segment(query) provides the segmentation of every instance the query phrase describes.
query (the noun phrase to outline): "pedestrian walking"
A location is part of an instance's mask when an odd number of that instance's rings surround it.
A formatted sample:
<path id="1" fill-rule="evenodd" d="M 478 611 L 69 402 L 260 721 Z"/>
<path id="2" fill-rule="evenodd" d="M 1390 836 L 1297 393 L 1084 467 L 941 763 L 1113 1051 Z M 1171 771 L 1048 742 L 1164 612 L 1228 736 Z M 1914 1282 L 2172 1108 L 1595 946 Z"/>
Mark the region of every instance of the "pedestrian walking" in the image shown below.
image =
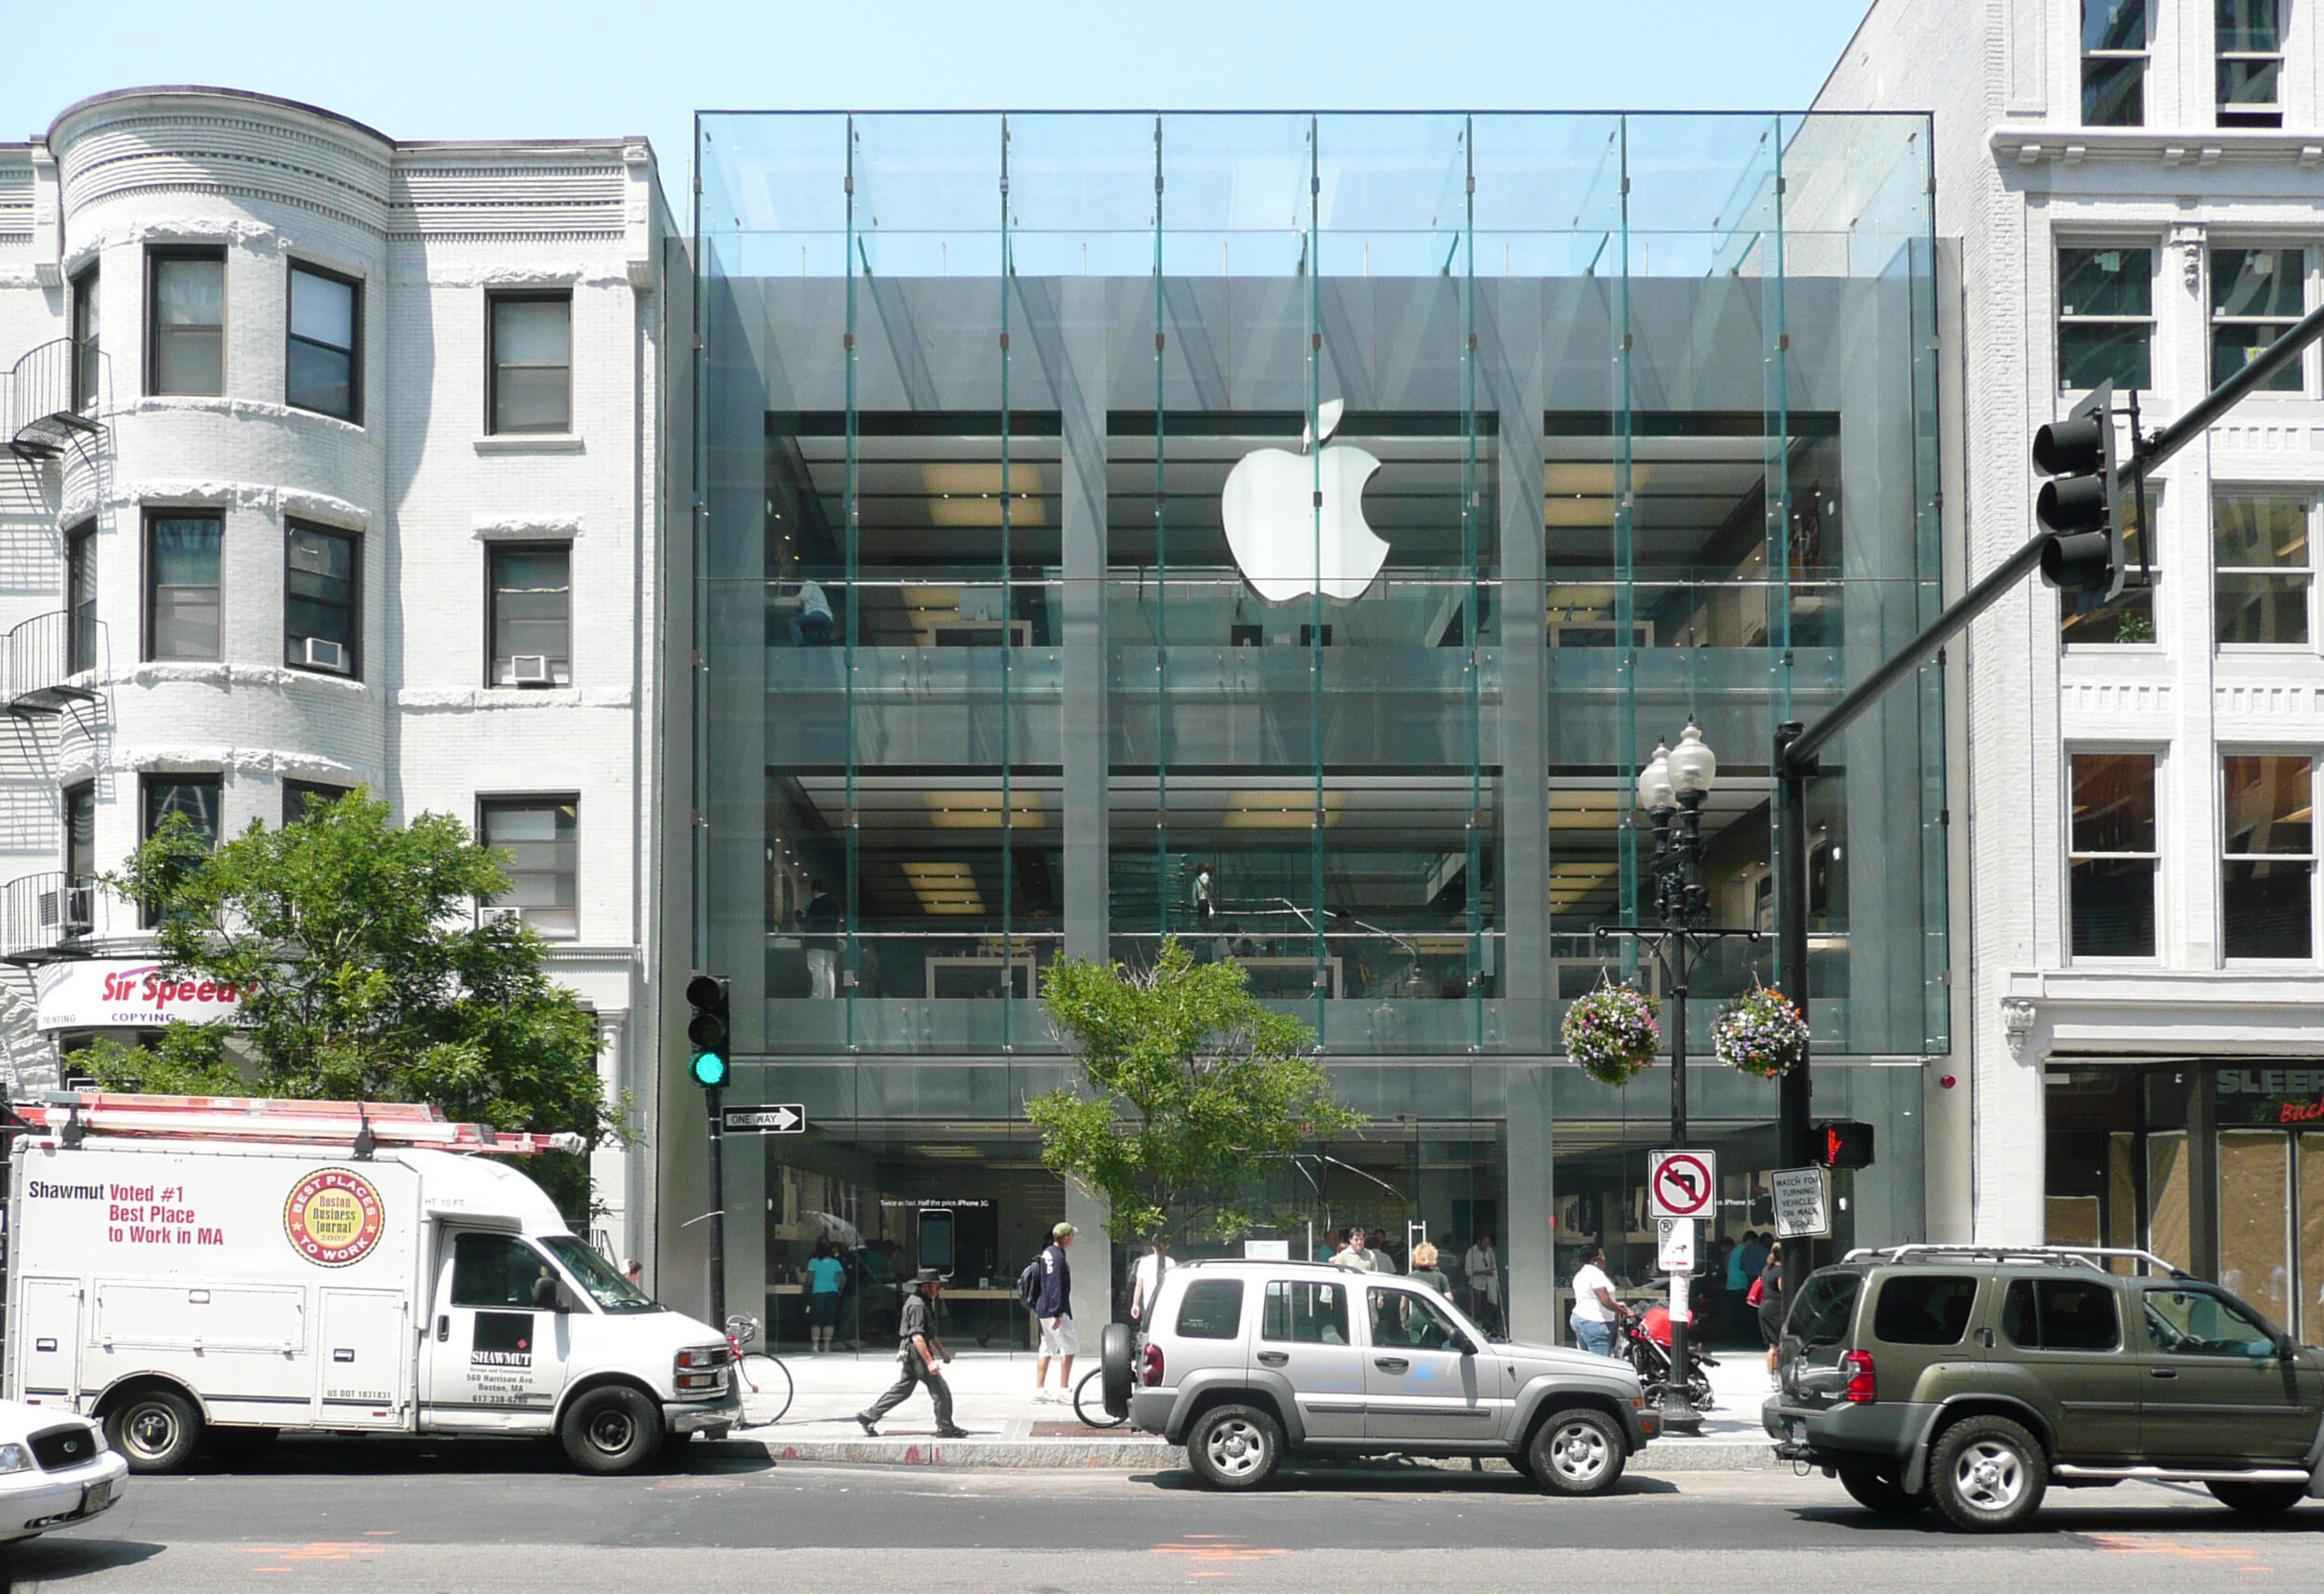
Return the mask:
<path id="1" fill-rule="evenodd" d="M 1129 1311 L 1132 1329 L 1142 1333 L 1159 1291 L 1162 1281 L 1170 1265 L 1169 1240 L 1166 1234 L 1157 1233 L 1151 1239 L 1149 1254 L 1139 1258 L 1133 1266 Z"/>
<path id="2" fill-rule="evenodd" d="M 844 1267 L 831 1242 L 819 1242 L 813 1256 L 806 1265 L 808 1279 L 808 1317 L 811 1333 L 811 1353 L 829 1350 L 839 1315 Z"/>
<path id="3" fill-rule="evenodd" d="M 1625 1313 L 1615 1295 L 1613 1280 L 1603 1269 L 1604 1254 L 1602 1245 L 1592 1243 L 1583 1252 L 1580 1265 L 1572 1280 L 1573 1302 L 1570 1321 L 1579 1348 L 1595 1355 L 1615 1357 L 1614 1324 Z"/>
<path id="4" fill-rule="evenodd" d="M 1367 1272 L 1380 1271 L 1380 1259 L 1377 1254 L 1367 1248 L 1366 1230 L 1359 1226 L 1349 1229 L 1346 1245 L 1330 1258 L 1332 1265 Z"/>
<path id="5" fill-rule="evenodd" d="M 1069 1401 L 1073 1365 L 1078 1348 L 1071 1313 L 1071 1272 L 1067 1253 L 1078 1232 L 1071 1222 L 1060 1222 L 1053 1227 L 1051 1242 L 1037 1260 L 1037 1291 L 1033 1307 L 1039 1329 L 1035 1400 L 1037 1403 Z M 1059 1392 L 1052 1396 L 1045 1389 L 1048 1367 L 1053 1357 L 1061 1360 Z"/>
<path id="6" fill-rule="evenodd" d="M 1411 1267 L 1409 1275 L 1414 1281 L 1426 1284 L 1447 1297 L 1451 1294 L 1449 1282 L 1445 1274 L 1437 1269 L 1439 1254 L 1433 1244 L 1423 1241 L 1412 1247 L 1410 1255 Z"/>
<path id="7" fill-rule="evenodd" d="M 935 1331 L 935 1305 L 944 1282 L 938 1269 L 922 1268 L 917 1272 L 913 1293 L 905 1299 L 900 1324 L 898 1358 L 902 1368 L 897 1381 L 868 1409 L 854 1416 L 867 1435 L 878 1437 L 877 1423 L 911 1395 L 916 1387 L 925 1384 L 934 1407 L 939 1436 L 955 1439 L 968 1435 L 953 1422 L 952 1396 L 941 1367 L 954 1358 Z"/>
<path id="8" fill-rule="evenodd" d="M 837 999 L 838 931 L 843 923 L 840 908 L 821 878 L 810 879 L 811 896 L 800 914 L 800 929 L 810 978 L 812 996 L 816 999 Z"/>
<path id="9" fill-rule="evenodd" d="M 1777 1386 L 1778 1355 L 1786 1306 L 1783 1269 L 1783 1248 L 1779 1240 L 1769 1245 L 1765 1264 L 1751 1292 L 1752 1304 L 1757 1308 L 1759 1327 L 1766 1346 L 1766 1360 L 1771 1387 Z"/>

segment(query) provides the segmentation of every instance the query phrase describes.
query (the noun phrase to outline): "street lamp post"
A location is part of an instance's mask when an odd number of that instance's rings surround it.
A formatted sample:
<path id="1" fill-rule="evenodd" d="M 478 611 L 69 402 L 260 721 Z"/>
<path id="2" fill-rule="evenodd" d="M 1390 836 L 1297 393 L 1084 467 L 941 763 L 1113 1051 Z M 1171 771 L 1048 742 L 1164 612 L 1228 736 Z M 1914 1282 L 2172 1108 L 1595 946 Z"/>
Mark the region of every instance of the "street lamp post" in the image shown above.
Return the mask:
<path id="1" fill-rule="evenodd" d="M 1687 1002 L 1694 966 L 1704 942 L 1733 936 L 1757 941 L 1757 929 L 1699 926 L 1696 921 L 1710 906 L 1709 893 L 1701 882 L 1701 810 L 1716 781 L 1717 759 L 1690 716 L 1675 749 L 1660 744 L 1635 782 L 1637 801 L 1652 826 L 1656 925 L 1600 927 L 1599 937 L 1631 936 L 1651 945 L 1664 968 L 1670 988 L 1669 1044 L 1671 1067 L 1670 1145 L 1675 1149 L 1687 1145 Z M 1675 1271 L 1670 1275 L 1672 1372 L 1663 1397 L 1664 1427 L 1673 1429 L 1699 1428 L 1700 1416 L 1687 1394 L 1692 1377 L 1691 1312 L 1688 1302 L 1689 1274 Z"/>

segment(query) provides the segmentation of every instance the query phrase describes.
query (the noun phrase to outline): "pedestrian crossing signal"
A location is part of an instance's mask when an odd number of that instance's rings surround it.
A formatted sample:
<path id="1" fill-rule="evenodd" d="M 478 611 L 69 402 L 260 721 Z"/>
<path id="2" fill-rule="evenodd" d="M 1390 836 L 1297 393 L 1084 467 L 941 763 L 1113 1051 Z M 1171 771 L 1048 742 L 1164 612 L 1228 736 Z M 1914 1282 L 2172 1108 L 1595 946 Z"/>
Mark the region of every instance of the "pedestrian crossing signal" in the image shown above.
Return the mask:
<path id="1" fill-rule="evenodd" d="M 1869 1167 L 1874 1162 L 1874 1126 L 1859 1122 L 1827 1122 L 1817 1126 L 1814 1161 L 1825 1167 L 1842 1170 Z"/>
<path id="2" fill-rule="evenodd" d="M 698 973 L 690 980 L 685 993 L 693 1012 L 686 1031 L 693 1053 L 689 1071 L 696 1083 L 706 1089 L 718 1089 L 727 1085 L 731 1069 L 730 1059 L 731 1023 L 730 998 L 731 983 L 726 978 Z"/>

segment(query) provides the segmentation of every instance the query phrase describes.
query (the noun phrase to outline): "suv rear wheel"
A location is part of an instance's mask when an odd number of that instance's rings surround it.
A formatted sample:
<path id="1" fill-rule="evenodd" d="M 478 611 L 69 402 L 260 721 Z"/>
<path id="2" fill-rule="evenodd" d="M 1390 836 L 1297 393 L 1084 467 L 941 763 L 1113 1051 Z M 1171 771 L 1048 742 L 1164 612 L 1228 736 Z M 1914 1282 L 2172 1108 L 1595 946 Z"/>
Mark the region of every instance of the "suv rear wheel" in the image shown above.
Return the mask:
<path id="1" fill-rule="evenodd" d="M 1224 1403 L 1204 1412 L 1195 1421 L 1187 1440 L 1189 1462 L 1198 1478 L 1208 1487 L 1224 1490 L 1243 1490 L 1256 1487 L 1273 1474 L 1281 1462 L 1284 1445 L 1281 1427 L 1270 1414 L 1252 1405 Z"/>
<path id="2" fill-rule="evenodd" d="M 1545 1494 L 1578 1496 L 1608 1493 L 1621 1478 L 1627 1459 L 1623 1436 L 1610 1417 L 1592 1408 L 1572 1408 L 1553 1413 L 1536 1429 L 1525 1455 L 1526 1468 Z"/>
<path id="3" fill-rule="evenodd" d="M 1906 1516 L 1917 1513 L 1925 1502 L 1921 1496 L 1908 1493 L 1889 1476 L 1874 1468 L 1860 1465 L 1839 1467 L 1838 1477 L 1843 1487 L 1859 1505 L 1877 1513 L 1895 1516 Z"/>
<path id="4" fill-rule="evenodd" d="M 2047 1463 L 2041 1445 L 2023 1425 L 2001 1416 L 1972 1416 L 1947 1429 L 1936 1442 L 1931 1458 L 1929 1493 L 1932 1504 L 1953 1526 L 1969 1531 L 2000 1531 L 2022 1525 L 2038 1509 L 2047 1486 Z"/>
<path id="5" fill-rule="evenodd" d="M 2297 1482 L 2245 1482 L 2221 1481 L 2209 1482 L 2206 1486 L 2222 1504 L 2247 1519 L 2266 1520 L 2281 1515 L 2305 1497 L 2308 1485 Z"/>

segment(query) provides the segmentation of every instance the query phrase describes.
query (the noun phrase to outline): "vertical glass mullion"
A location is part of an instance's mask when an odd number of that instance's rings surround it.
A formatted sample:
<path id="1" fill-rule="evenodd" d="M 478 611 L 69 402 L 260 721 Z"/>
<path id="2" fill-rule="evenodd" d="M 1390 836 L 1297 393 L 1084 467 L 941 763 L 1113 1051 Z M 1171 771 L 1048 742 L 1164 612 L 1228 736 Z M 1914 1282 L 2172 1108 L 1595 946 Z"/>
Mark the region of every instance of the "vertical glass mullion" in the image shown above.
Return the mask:
<path id="1" fill-rule="evenodd" d="M 1617 800 L 1629 791 L 1631 776 L 1641 764 L 1637 731 L 1639 656 L 1636 647 L 1634 537 L 1632 375 L 1632 332 L 1631 319 L 1631 176 L 1629 163 L 1629 115 L 1618 118 L 1618 274 L 1612 323 L 1614 376 L 1609 430 L 1614 505 L 1615 613 L 1618 690 L 1616 711 Z M 1618 828 L 1617 922 L 1629 922 L 1636 916 L 1639 899 L 1638 831 L 1631 824 Z M 1624 978 L 1634 976 L 1639 963 L 1636 938 L 1623 937 L 1619 942 Z"/>
<path id="2" fill-rule="evenodd" d="M 856 1052 L 854 982 L 846 977 L 860 961 L 860 880 L 856 702 L 858 632 L 861 616 L 860 558 L 860 467 L 858 389 L 859 281 L 862 244 L 855 227 L 855 165 L 860 138 L 852 114 L 845 123 L 847 142 L 845 190 L 846 227 L 844 264 L 846 275 L 844 356 L 844 497 L 843 558 L 847 612 L 844 627 L 843 703 L 845 731 L 844 811 L 844 902 L 843 968 L 835 977 L 841 981 L 845 1041 L 851 1056 Z"/>
<path id="3" fill-rule="evenodd" d="M 1013 760 L 1011 683 L 1013 658 L 1013 624 L 1010 370 L 1010 302 L 1013 281 L 1010 207 L 1010 129 L 1005 114 L 1000 119 L 998 200 L 1000 215 L 999 257 L 1000 535 L 1000 610 L 999 691 L 1001 932 L 1001 1037 L 1004 1055 L 1012 1052 L 1013 978 L 1015 953 L 1013 909 Z"/>
<path id="4" fill-rule="evenodd" d="M 1467 654 L 1464 670 L 1464 743 L 1468 792 L 1464 861 L 1468 884 L 1466 920 L 1469 1047 L 1472 1056 L 1483 1049 L 1483 919 L 1481 735 L 1481 640 L 1479 631 L 1479 527 L 1477 377 L 1478 346 L 1475 309 L 1474 215 L 1476 188 L 1473 117 L 1466 117 L 1460 138 L 1464 183 L 1461 238 L 1464 267 L 1461 283 L 1463 453 L 1461 491 L 1462 561 L 1467 579 L 1463 590 L 1463 634 Z"/>
<path id="5" fill-rule="evenodd" d="M 1321 463 L 1324 446 L 1319 421 L 1321 364 L 1320 269 L 1320 175 L 1319 118 L 1311 116 L 1309 131 L 1310 179 L 1305 245 L 1303 250 L 1307 428 L 1312 483 L 1311 647 L 1309 651 L 1312 797 L 1309 914 L 1313 968 L 1310 995 L 1316 1032 L 1321 1037 L 1327 1015 L 1321 977 L 1326 953 L 1323 934 L 1326 868 L 1326 728 L 1324 707 L 1324 614 L 1321 573 L 1322 507 Z"/>
<path id="6" fill-rule="evenodd" d="M 1155 122 L 1153 274 L 1154 297 L 1155 552 L 1155 587 L 1154 620 L 1155 638 L 1155 866 L 1156 954 L 1160 948 L 1160 937 L 1169 933 L 1173 884 L 1169 872 L 1169 769 L 1171 731 L 1168 689 L 1169 652 L 1168 620 L 1169 614 L 1166 477 L 1166 308 L 1164 269 L 1164 119 L 1158 114 Z"/>
<path id="7" fill-rule="evenodd" d="M 1778 114 L 1767 137 L 1772 140 L 1771 258 L 1763 287 L 1764 390 L 1763 405 L 1769 436 L 1766 450 L 1766 529 L 1768 576 L 1769 646 L 1774 655 L 1775 715 L 1767 730 L 1771 744 L 1775 726 L 1791 718 L 1793 667 L 1791 645 L 1792 574 L 1789 555 L 1790 499 L 1789 478 L 1788 375 L 1789 345 L 1786 319 L 1783 149 L 1781 118 Z"/>

